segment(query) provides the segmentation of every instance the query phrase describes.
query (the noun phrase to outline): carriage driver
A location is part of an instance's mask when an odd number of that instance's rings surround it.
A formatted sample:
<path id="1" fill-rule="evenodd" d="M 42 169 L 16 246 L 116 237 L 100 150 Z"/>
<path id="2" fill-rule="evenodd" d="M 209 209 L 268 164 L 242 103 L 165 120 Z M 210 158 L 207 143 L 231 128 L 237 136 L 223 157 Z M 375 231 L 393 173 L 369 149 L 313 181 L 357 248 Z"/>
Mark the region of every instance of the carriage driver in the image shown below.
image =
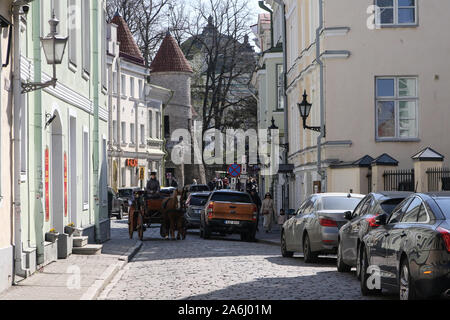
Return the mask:
<path id="1" fill-rule="evenodd" d="M 157 172 L 151 172 L 151 177 L 148 181 L 146 186 L 146 190 L 149 195 L 154 198 L 159 198 L 160 184 L 156 177 Z"/>

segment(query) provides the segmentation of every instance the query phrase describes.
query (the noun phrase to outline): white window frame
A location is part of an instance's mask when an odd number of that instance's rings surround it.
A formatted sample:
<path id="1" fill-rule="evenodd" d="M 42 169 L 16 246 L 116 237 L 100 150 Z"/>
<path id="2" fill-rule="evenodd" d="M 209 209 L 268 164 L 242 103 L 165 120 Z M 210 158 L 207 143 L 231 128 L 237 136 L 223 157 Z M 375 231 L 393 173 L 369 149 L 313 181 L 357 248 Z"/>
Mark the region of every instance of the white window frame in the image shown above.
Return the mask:
<path id="1" fill-rule="evenodd" d="M 136 145 L 135 132 L 135 125 L 134 123 L 130 123 L 130 143 L 134 145 L 135 143 Z"/>
<path id="2" fill-rule="evenodd" d="M 82 8 L 82 23 L 81 27 L 83 32 L 81 32 L 83 41 L 82 42 L 82 57 L 83 73 L 89 77 L 91 70 L 91 11 L 91 5 L 90 1 L 85 1 L 83 0 L 81 8 Z"/>
<path id="3" fill-rule="evenodd" d="M 412 23 L 399 23 L 398 21 L 399 15 L 399 11 L 400 5 L 399 7 L 398 1 L 400 0 L 393 0 L 393 23 L 381 23 L 381 17 L 382 7 L 378 7 L 380 8 L 379 14 L 381 15 L 376 17 L 376 24 L 382 27 L 389 27 L 396 26 L 394 27 L 409 26 L 417 26 L 418 24 L 418 1 L 420 0 L 415 0 L 414 11 L 415 17 L 415 21 Z M 377 7 L 378 0 L 374 0 L 374 3 Z M 402 6 L 400 7 L 402 8 L 414 8 L 410 6 L 407 7 L 403 6 Z"/>
<path id="4" fill-rule="evenodd" d="M 121 76 L 121 95 L 124 96 L 126 95 L 126 77 L 123 73 Z"/>
<path id="5" fill-rule="evenodd" d="M 151 110 L 149 110 L 149 117 L 148 121 L 149 125 L 149 132 L 148 134 L 149 138 L 153 138 L 153 111 Z"/>
<path id="6" fill-rule="evenodd" d="M 126 144 L 127 143 L 126 140 L 126 123 L 127 122 L 123 121 L 121 123 L 121 132 L 122 138 L 121 142 L 122 144 Z"/>
<path id="7" fill-rule="evenodd" d="M 415 141 L 419 140 L 420 133 L 419 130 L 419 80 L 418 76 L 382 76 L 378 77 L 375 77 L 375 131 L 376 141 Z M 378 132 L 378 102 L 382 101 L 394 101 L 395 105 L 395 115 L 394 119 L 395 125 L 395 137 L 379 137 Z M 415 102 L 416 128 L 416 137 L 400 137 L 399 120 L 399 101 L 411 101 Z M 416 84 L 415 93 L 416 91 L 416 96 L 406 97 L 400 97 L 398 92 L 400 79 L 414 79 Z M 378 80 L 382 80 L 384 79 L 390 80 L 394 79 L 394 96 L 390 97 L 385 96 L 379 97 L 378 94 Z"/>
<path id="8" fill-rule="evenodd" d="M 77 24 L 78 18 L 78 14 L 77 16 L 78 11 L 76 9 L 78 8 L 77 4 L 77 0 L 68 0 L 68 7 L 67 11 L 68 27 L 67 25 L 69 38 L 68 41 L 68 59 L 70 64 L 76 68 L 77 66 L 77 28 L 73 28 L 73 24 Z"/>
<path id="9" fill-rule="evenodd" d="M 130 79 L 130 94 L 129 96 L 133 98 L 135 97 L 135 84 L 134 77 L 131 76 Z"/>

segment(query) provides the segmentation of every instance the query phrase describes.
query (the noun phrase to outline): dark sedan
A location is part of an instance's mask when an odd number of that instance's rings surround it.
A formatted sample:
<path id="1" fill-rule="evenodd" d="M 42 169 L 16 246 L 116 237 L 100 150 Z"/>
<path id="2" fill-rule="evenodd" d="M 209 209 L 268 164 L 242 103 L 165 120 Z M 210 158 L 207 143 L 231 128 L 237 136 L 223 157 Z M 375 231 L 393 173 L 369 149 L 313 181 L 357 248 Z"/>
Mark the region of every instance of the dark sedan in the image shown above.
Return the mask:
<path id="1" fill-rule="evenodd" d="M 191 193 L 188 198 L 185 205 L 186 207 L 185 217 L 187 222 L 186 229 L 200 228 L 200 220 L 201 212 L 205 205 L 209 197 L 210 192 L 198 192 L 194 193 Z"/>
<path id="2" fill-rule="evenodd" d="M 406 198 L 412 194 L 411 192 L 378 192 L 376 193 L 371 193 L 364 198 L 358 205 L 353 212 L 345 212 L 345 218 L 350 221 L 341 228 L 339 232 L 339 240 L 337 260 L 337 268 L 339 272 L 349 272 L 352 267 L 356 267 L 358 279 L 360 275 L 360 264 L 357 263 L 360 243 L 362 238 L 370 231 L 380 226 L 375 223 L 376 216 L 383 215 L 389 216 L 397 205 L 401 203 Z"/>
<path id="3" fill-rule="evenodd" d="M 404 200 L 393 212 L 387 221 L 384 214 L 376 218 L 376 222 L 380 227 L 369 232 L 363 239 L 361 246 L 361 294 L 366 295 L 384 290 L 398 292 L 400 299 L 406 299 L 437 297 L 444 293 L 448 296 L 450 289 L 450 193 L 442 193 L 440 194 L 415 194 Z"/>

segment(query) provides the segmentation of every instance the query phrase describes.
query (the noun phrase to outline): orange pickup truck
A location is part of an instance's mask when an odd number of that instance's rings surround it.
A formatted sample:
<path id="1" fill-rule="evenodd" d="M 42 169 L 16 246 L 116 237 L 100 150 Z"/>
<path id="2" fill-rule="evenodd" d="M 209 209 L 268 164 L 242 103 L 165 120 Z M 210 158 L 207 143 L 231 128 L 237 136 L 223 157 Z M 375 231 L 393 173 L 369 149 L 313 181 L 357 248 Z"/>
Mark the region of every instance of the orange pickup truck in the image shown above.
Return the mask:
<path id="1" fill-rule="evenodd" d="M 211 193 L 201 214 L 200 229 L 200 236 L 205 239 L 210 238 L 212 232 L 218 232 L 222 234 L 241 234 L 241 241 L 254 241 L 256 232 L 257 206 L 253 203 L 249 194 L 232 190 L 219 190 Z"/>

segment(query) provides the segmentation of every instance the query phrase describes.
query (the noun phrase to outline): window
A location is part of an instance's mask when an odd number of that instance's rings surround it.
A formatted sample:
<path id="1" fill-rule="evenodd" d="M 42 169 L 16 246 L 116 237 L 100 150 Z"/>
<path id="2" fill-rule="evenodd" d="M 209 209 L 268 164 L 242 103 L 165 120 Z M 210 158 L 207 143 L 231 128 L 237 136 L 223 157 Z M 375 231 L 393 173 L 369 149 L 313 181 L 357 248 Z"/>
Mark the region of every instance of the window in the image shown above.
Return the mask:
<path id="1" fill-rule="evenodd" d="M 77 28 L 75 27 L 77 24 L 77 9 L 76 0 L 69 0 L 68 3 L 68 33 L 69 37 L 68 42 L 69 62 L 76 66 L 77 64 Z"/>
<path id="2" fill-rule="evenodd" d="M 420 223 L 425 223 L 429 222 L 429 218 L 424 204 L 423 203 L 418 214 L 417 222 Z"/>
<path id="3" fill-rule="evenodd" d="M 107 87 L 107 72 L 106 67 L 107 69 L 106 55 L 107 47 L 107 43 L 106 28 L 107 30 L 106 12 L 103 8 L 101 11 L 101 23 L 100 25 L 102 29 L 101 30 L 101 46 L 100 44 L 101 50 L 101 80 L 102 86 L 106 91 Z"/>
<path id="4" fill-rule="evenodd" d="M 113 120 L 113 138 L 112 136 L 113 143 L 117 143 L 117 121 L 115 120 Z"/>
<path id="5" fill-rule="evenodd" d="M 131 123 L 130 126 L 130 142 L 131 144 L 135 144 L 135 127 L 134 123 Z"/>
<path id="6" fill-rule="evenodd" d="M 377 16 L 377 23 L 382 26 L 391 25 L 415 25 L 417 21 L 417 7 L 416 0 L 376 0 L 376 4 L 379 8 L 379 16 Z"/>
<path id="7" fill-rule="evenodd" d="M 141 144 L 144 145 L 145 143 L 145 125 L 141 124 L 140 127 L 141 140 Z"/>
<path id="8" fill-rule="evenodd" d="M 135 97 L 135 91 L 134 82 L 134 78 L 132 77 L 130 77 L 130 97 Z"/>
<path id="9" fill-rule="evenodd" d="M 164 135 L 165 137 L 169 137 L 170 135 L 170 120 L 169 116 L 164 116 Z"/>
<path id="10" fill-rule="evenodd" d="M 83 42 L 82 46 L 83 68 L 84 72 L 90 75 L 91 63 L 91 46 L 90 31 L 91 33 L 90 24 L 90 1 L 82 1 L 82 36 Z"/>
<path id="11" fill-rule="evenodd" d="M 407 223 L 413 223 L 417 221 L 418 216 L 422 203 L 421 199 L 417 197 L 414 198 L 414 199 L 408 207 L 407 211 L 405 213 L 402 217 L 400 222 Z"/>
<path id="12" fill-rule="evenodd" d="M 139 92 L 138 93 L 138 97 L 139 99 L 143 99 L 143 82 L 144 81 L 140 80 L 138 82 L 138 88 Z"/>
<path id="13" fill-rule="evenodd" d="M 161 115 L 158 111 L 156 114 L 156 138 L 159 139 L 161 138 Z"/>
<path id="14" fill-rule="evenodd" d="M 418 109 L 417 78 L 411 77 L 378 77 L 376 80 L 376 117 L 377 139 L 413 139 L 418 138 Z"/>
<path id="15" fill-rule="evenodd" d="M 116 94 L 117 92 L 118 87 L 117 78 L 117 72 L 113 72 L 112 78 L 114 79 L 112 79 L 113 83 L 112 86 L 113 94 Z"/>
<path id="16" fill-rule="evenodd" d="M 125 122 L 121 122 L 121 127 L 122 143 L 125 144 L 126 142 L 126 124 Z"/>
<path id="17" fill-rule="evenodd" d="M 83 196 L 83 210 L 87 210 L 88 209 L 89 201 L 89 153 L 90 155 L 89 148 L 89 133 L 86 128 L 84 128 L 83 135 L 83 162 L 82 164 L 83 180 L 82 184 L 83 188 L 82 194 Z"/>
<path id="18" fill-rule="evenodd" d="M 392 214 L 389 219 L 389 222 L 387 223 L 392 224 L 397 223 L 400 221 L 403 214 L 407 209 L 409 205 L 414 198 L 407 198 L 402 202 Z"/>
<path id="19" fill-rule="evenodd" d="M 362 199 L 358 198 L 338 197 L 337 197 L 323 197 L 322 200 L 322 206 L 321 206 L 323 210 L 340 210 L 353 211 Z M 370 205 L 370 202 L 367 202 L 367 205 Z"/>
<path id="20" fill-rule="evenodd" d="M 149 112 L 149 137 L 152 138 L 153 136 L 153 130 L 152 132 L 153 126 L 153 113 L 150 109 Z"/>
<path id="21" fill-rule="evenodd" d="M 283 84 L 284 80 L 283 78 L 284 76 L 283 69 L 283 65 L 282 64 L 278 64 L 276 65 L 277 85 L 277 109 L 281 109 L 282 110 L 284 109 L 284 105 L 283 92 L 284 88 Z"/>
<path id="22" fill-rule="evenodd" d="M 125 75 L 121 75 L 121 93 L 122 97 L 124 95 L 126 95 L 126 79 Z"/>

